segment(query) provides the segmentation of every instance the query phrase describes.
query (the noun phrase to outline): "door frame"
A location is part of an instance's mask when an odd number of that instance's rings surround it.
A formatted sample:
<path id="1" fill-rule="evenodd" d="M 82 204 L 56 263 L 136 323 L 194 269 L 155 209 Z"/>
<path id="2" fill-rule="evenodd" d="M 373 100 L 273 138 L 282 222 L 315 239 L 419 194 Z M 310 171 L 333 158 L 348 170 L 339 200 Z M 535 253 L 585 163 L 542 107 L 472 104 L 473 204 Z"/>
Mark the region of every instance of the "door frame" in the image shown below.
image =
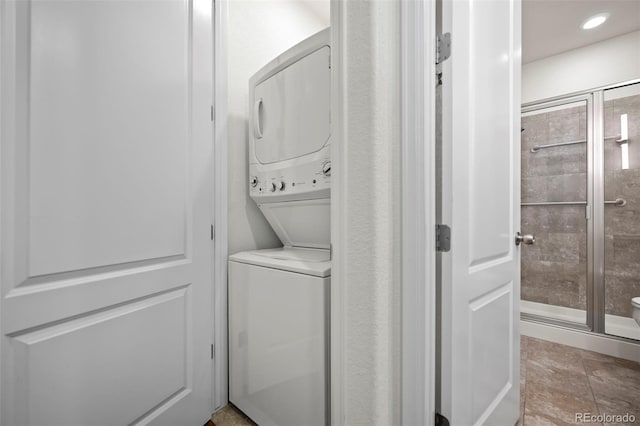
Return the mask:
<path id="1" fill-rule="evenodd" d="M 407 425 L 416 424 L 433 425 L 435 417 L 435 384 L 436 304 L 435 245 L 426 243 L 435 239 L 435 164 L 435 92 L 436 72 L 435 61 L 436 3 L 424 0 L 402 0 L 401 5 L 401 97 L 402 119 L 401 128 L 402 166 L 402 251 L 402 294 L 402 422 Z M 227 70 L 228 0 L 214 0 L 214 133 L 214 225 L 216 230 L 214 244 L 214 342 L 216 350 L 213 368 L 213 411 L 228 404 L 227 278 L 227 118 Z M 330 386 L 331 424 L 338 425 L 343 423 L 343 348 L 342 310 L 344 295 L 334 290 L 331 294 L 331 382 Z M 332 246 L 338 253 L 346 240 L 339 231 L 345 225 L 341 213 L 349 207 L 347 201 L 341 198 L 343 190 L 338 172 L 343 161 L 339 148 L 332 151 L 335 174 L 331 197 L 332 211 Z M 332 67 L 337 74 L 341 68 L 341 39 L 347 35 L 341 30 L 345 17 L 340 0 L 331 0 L 331 25 Z M 332 122 L 335 129 L 341 129 L 344 115 L 342 100 L 339 96 L 332 96 Z M 333 255 L 332 289 L 347 278 L 338 275 L 340 258 Z M 341 80 L 334 75 L 332 82 L 332 94 L 342 93 Z"/>
<path id="2" fill-rule="evenodd" d="M 434 425 L 435 419 L 436 371 L 436 268 L 435 232 L 436 220 L 436 2 L 426 1 L 404 0 L 401 5 L 401 127 L 402 171 L 402 395 L 402 424 L 407 425 Z"/>
<path id="3" fill-rule="evenodd" d="M 228 352 L 227 287 L 228 231 L 228 168 L 227 146 L 228 142 L 227 126 L 228 120 L 227 91 L 228 64 L 227 60 L 228 18 L 228 0 L 213 0 L 213 10 L 214 86 L 212 117 L 214 129 L 213 169 L 214 181 L 213 208 L 212 224 L 214 257 L 213 268 L 213 331 L 212 342 L 213 346 L 212 373 L 212 413 L 228 404 Z"/>
<path id="4" fill-rule="evenodd" d="M 401 408 L 402 425 L 433 425 L 435 421 L 436 372 L 435 367 L 436 325 L 436 273 L 436 255 L 434 242 L 435 234 L 436 181 L 435 132 L 436 78 L 435 54 L 436 24 L 436 2 L 424 0 L 401 0 L 400 5 L 401 32 L 400 37 L 401 60 L 399 65 L 401 78 L 400 95 L 401 114 L 402 212 L 402 289 Z M 332 288 L 331 297 L 331 425 L 343 425 L 348 402 L 343 394 L 346 385 L 345 374 L 346 367 L 344 321 L 346 297 L 343 284 L 348 281 L 340 254 L 346 251 L 348 225 L 345 219 L 350 207 L 345 195 L 348 191 L 343 175 L 346 158 L 345 145 L 339 142 L 343 137 L 346 108 L 343 97 L 343 48 L 347 35 L 343 29 L 348 18 L 341 0 L 331 0 L 332 80 L 332 124 L 336 140 L 332 154 L 333 169 L 331 198 L 332 250 L 339 255 L 332 256 Z"/>
<path id="5" fill-rule="evenodd" d="M 4 104 L 8 103 L 12 100 L 5 94 L 7 73 L 6 67 L 2 59 L 4 56 L 3 48 L 5 43 L 0 42 L 0 112 L 4 108 Z M 0 1 L 0 40 L 5 40 L 7 36 L 7 32 L 12 29 L 7 26 L 8 21 L 6 18 L 6 5 L 4 1 Z M 2 198 L 0 195 L 0 236 L 4 230 L 4 209 L 2 203 Z M 5 126 L 0 126 L 0 146 L 2 146 L 2 139 L 9 136 Z M 3 361 L 0 358 L 0 402 L 3 399 L 2 391 L 3 375 L 1 366 Z M 4 160 L 0 148 L 0 175 L 2 175 L 2 171 Z M 2 307 L 0 302 L 0 330 L 2 330 L 2 316 L 3 318 Z M 0 426 L 2 426 L 2 404 L 0 403 Z M 0 278 L 3 274 L 3 266 L 0 261 Z M 2 349 L 0 340 L 0 354 Z M 0 183 L 0 191 L 3 190 Z M 0 123 L 2 122 L 0 116 Z"/>

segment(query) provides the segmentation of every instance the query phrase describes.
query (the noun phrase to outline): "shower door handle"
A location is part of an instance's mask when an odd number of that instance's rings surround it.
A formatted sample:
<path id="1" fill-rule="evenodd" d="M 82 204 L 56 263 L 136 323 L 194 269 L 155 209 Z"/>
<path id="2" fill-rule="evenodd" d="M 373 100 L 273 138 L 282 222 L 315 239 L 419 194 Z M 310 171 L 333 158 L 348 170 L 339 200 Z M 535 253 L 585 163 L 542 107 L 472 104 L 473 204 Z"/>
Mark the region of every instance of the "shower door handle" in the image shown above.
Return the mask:
<path id="1" fill-rule="evenodd" d="M 516 246 L 518 246 L 522 243 L 527 245 L 531 245 L 535 243 L 535 236 L 530 234 L 527 234 L 523 235 L 519 232 L 516 233 L 515 242 Z"/>

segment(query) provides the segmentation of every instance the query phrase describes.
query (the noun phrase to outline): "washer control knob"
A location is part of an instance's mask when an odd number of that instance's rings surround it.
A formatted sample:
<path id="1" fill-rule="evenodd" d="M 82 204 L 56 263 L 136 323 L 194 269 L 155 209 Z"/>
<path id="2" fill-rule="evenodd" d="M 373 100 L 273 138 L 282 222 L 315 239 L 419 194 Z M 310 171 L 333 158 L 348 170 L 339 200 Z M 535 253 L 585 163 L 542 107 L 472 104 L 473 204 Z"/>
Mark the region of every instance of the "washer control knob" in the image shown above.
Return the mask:
<path id="1" fill-rule="evenodd" d="M 255 188 L 257 186 L 258 182 L 258 178 L 257 176 L 253 176 L 250 180 L 250 185 Z"/>
<path id="2" fill-rule="evenodd" d="M 280 181 L 280 182 L 276 184 L 277 189 L 280 191 L 284 190 L 285 188 L 285 183 L 282 181 Z"/>
<path id="3" fill-rule="evenodd" d="M 271 189 L 270 187 L 271 192 L 275 192 L 277 188 L 275 183 L 272 183 L 271 185 Z"/>
<path id="4" fill-rule="evenodd" d="M 331 161 L 326 161 L 322 166 L 322 171 L 323 175 L 328 177 L 331 176 Z"/>

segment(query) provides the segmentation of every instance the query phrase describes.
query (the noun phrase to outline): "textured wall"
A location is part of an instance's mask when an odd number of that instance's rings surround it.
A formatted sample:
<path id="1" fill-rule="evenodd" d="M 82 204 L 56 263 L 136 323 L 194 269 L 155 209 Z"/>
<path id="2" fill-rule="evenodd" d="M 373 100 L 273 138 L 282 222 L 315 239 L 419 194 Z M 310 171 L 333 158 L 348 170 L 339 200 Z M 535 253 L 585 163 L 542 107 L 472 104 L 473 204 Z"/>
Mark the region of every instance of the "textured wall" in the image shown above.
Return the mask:
<path id="1" fill-rule="evenodd" d="M 228 4 L 228 125 L 228 249 L 230 254 L 245 250 L 275 247 L 282 245 L 279 240 L 255 204 L 248 195 L 248 92 L 249 78 L 264 65 L 289 48 L 313 34 L 329 26 L 328 16 L 329 0 L 230 0 Z"/>
<path id="2" fill-rule="evenodd" d="M 522 249 L 521 266 L 522 270 L 521 289 L 522 299 L 537 302 L 586 310 L 586 285 L 587 263 L 585 206 L 528 206 L 521 209 L 522 233 L 536 235 L 536 244 Z M 535 153 L 529 152 L 533 146 L 582 139 L 586 138 L 586 107 L 575 107 L 522 117 L 522 126 L 526 129 L 522 135 L 522 202 L 573 201 L 586 201 L 586 144 L 581 144 L 543 149 Z"/>
<path id="3" fill-rule="evenodd" d="M 640 30 L 632 33 L 627 34 L 577 49 L 526 64 L 522 67 L 522 102 L 524 103 L 591 89 L 607 85 L 640 78 Z"/>
<path id="4" fill-rule="evenodd" d="M 334 156 L 340 156 L 333 183 L 341 203 L 334 207 L 333 218 L 337 217 L 337 223 L 331 231 L 340 233 L 340 243 L 334 246 L 334 258 L 339 258 L 331 272 L 341 280 L 332 282 L 332 292 L 340 292 L 340 306 L 331 306 L 341 317 L 341 326 L 335 331 L 341 335 L 340 366 L 332 365 L 332 373 L 339 383 L 332 383 L 334 408 L 333 424 L 383 426 L 400 425 L 400 317 L 400 180 L 400 108 L 399 104 L 400 82 L 399 64 L 400 42 L 400 3 L 383 0 L 332 1 L 332 7 L 341 7 L 343 20 L 338 24 L 341 34 L 337 77 L 343 86 L 340 101 L 344 109 L 341 137 L 334 147 Z"/>
<path id="5" fill-rule="evenodd" d="M 628 317 L 632 316 L 631 298 L 640 296 L 640 95 L 621 98 L 605 102 L 605 135 L 620 135 L 620 114 L 628 114 L 629 144 L 629 169 L 621 170 L 621 148 L 614 140 L 605 140 L 605 198 L 609 201 L 620 197 L 626 199 L 627 205 L 623 207 L 605 206 L 605 295 L 606 313 Z"/>

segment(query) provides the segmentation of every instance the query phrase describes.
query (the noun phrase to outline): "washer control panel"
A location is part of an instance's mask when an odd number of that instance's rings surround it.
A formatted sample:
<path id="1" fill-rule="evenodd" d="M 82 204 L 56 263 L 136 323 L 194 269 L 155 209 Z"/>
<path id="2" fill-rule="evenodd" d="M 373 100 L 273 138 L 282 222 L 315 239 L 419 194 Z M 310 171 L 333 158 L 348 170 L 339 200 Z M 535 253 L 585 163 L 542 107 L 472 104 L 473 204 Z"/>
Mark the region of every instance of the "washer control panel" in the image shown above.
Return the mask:
<path id="1" fill-rule="evenodd" d="M 251 196 L 266 197 L 270 197 L 300 194 L 319 191 L 325 189 L 330 188 L 331 174 L 331 161 L 327 158 L 320 160 L 293 167 L 262 172 L 257 171 L 258 167 L 254 165 L 250 165 L 249 190 Z"/>
<path id="2" fill-rule="evenodd" d="M 331 161 L 329 160 L 327 161 L 325 161 L 322 166 L 322 172 L 324 176 L 329 177 L 331 176 Z"/>

